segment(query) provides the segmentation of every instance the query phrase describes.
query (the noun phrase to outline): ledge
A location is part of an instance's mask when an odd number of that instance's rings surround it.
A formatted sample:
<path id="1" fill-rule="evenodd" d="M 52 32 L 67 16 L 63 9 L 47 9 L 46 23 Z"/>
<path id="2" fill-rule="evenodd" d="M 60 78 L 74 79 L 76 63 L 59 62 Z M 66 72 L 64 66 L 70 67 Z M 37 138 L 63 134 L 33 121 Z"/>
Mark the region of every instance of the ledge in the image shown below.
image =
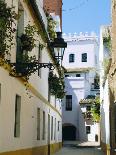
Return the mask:
<path id="1" fill-rule="evenodd" d="M 79 103 L 80 104 L 91 104 L 96 101 L 95 100 L 95 99 L 81 99 Z"/>
<path id="2" fill-rule="evenodd" d="M 65 73 L 71 73 L 74 72 L 72 73 L 77 72 L 87 72 L 95 68 L 91 67 L 86 67 L 84 68 L 67 68 L 67 72 L 66 70 Z"/>

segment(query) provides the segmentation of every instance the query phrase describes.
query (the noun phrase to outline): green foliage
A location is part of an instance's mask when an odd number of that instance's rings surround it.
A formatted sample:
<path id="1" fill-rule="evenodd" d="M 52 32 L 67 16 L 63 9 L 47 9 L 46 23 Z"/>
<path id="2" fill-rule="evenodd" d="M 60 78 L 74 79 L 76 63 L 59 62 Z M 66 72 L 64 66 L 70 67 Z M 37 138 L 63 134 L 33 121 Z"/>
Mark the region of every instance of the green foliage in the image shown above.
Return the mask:
<path id="1" fill-rule="evenodd" d="M 64 81 L 59 78 L 55 75 L 54 75 L 52 71 L 51 73 L 50 71 L 48 80 L 49 82 L 49 89 L 51 94 L 56 96 L 58 98 L 62 99 L 63 98 L 65 94 L 64 90 L 65 86 L 64 85 Z"/>
<path id="2" fill-rule="evenodd" d="M 104 70 L 104 74 L 107 75 L 110 68 L 111 60 L 110 58 L 104 58 L 103 64 Z"/>
<path id="3" fill-rule="evenodd" d="M 39 32 L 36 26 L 34 25 L 32 25 L 32 26 L 28 24 L 25 28 L 25 30 L 24 34 L 22 34 L 20 38 L 20 42 L 18 42 L 19 50 L 17 53 L 17 64 L 14 68 L 14 66 L 11 67 L 13 68 L 12 71 L 16 74 L 20 75 L 25 76 L 25 77 L 28 81 L 30 75 L 33 73 L 35 73 L 37 70 L 37 60 L 35 55 L 31 56 L 28 52 L 31 52 L 36 45 L 36 39 L 39 35 Z M 42 50 L 44 47 L 44 45 L 42 44 L 40 44 L 40 49 L 38 50 Z"/>
<path id="4" fill-rule="evenodd" d="M 97 96 L 95 99 L 94 103 L 92 105 L 91 110 L 93 121 L 98 122 L 100 121 L 100 98 Z"/>
<path id="5" fill-rule="evenodd" d="M 13 8 L 8 7 L 6 3 L 4 1 L 0 1 L 0 55 L 3 59 L 5 55 L 5 53 L 7 53 L 10 51 L 8 50 L 12 48 L 10 47 L 14 44 L 13 41 L 13 34 L 16 30 L 17 29 L 13 28 L 13 24 L 15 25 L 16 14 L 14 10 L 13 12 Z"/>
<path id="6" fill-rule="evenodd" d="M 20 39 L 21 41 L 21 46 L 22 50 L 28 51 L 32 51 L 33 49 L 36 45 L 35 43 L 36 39 L 34 37 L 37 35 L 35 34 L 39 35 L 39 31 L 37 29 L 35 25 L 32 25 L 32 26 L 28 24 L 25 28 L 25 33 L 21 35 Z"/>
<path id="7" fill-rule="evenodd" d="M 55 40 L 54 39 L 56 36 L 55 27 L 56 29 L 57 22 L 53 20 L 53 19 L 50 15 L 47 17 L 48 21 L 48 32 L 51 40 Z"/>
<path id="8" fill-rule="evenodd" d="M 22 34 L 20 38 L 21 40 L 21 44 L 22 50 L 31 51 L 33 50 L 31 49 L 33 49 L 35 45 L 34 44 L 34 39 L 26 34 Z"/>
<path id="9" fill-rule="evenodd" d="M 108 51 L 111 51 L 111 36 L 110 35 L 108 36 L 103 38 L 103 43 L 106 48 L 110 50 Z"/>

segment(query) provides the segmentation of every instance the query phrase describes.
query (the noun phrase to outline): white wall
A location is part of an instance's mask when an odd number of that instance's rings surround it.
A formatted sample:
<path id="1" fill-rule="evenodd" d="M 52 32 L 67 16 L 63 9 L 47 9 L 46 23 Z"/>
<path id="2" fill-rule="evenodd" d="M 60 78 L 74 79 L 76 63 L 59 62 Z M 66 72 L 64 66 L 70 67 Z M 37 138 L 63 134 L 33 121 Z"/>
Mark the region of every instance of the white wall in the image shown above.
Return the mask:
<path id="1" fill-rule="evenodd" d="M 66 108 L 65 102 L 65 98 L 63 101 L 62 106 L 62 110 L 63 112 L 62 111 L 63 124 L 68 123 L 73 124 L 77 129 L 77 136 L 79 139 L 79 132 L 78 134 L 79 130 L 79 110 L 80 104 L 79 106 L 79 101 L 84 98 L 84 78 L 82 77 L 69 77 L 65 78 L 65 83 L 66 95 L 72 95 L 72 111 L 66 111 L 65 106 Z"/>
<path id="2" fill-rule="evenodd" d="M 92 141 L 95 142 L 95 136 L 98 135 L 98 137 L 100 133 L 99 132 L 99 123 L 95 123 L 91 121 L 89 122 L 90 121 L 86 122 L 86 124 L 84 125 L 88 126 L 89 125 L 91 129 L 90 130 L 90 134 L 87 134 L 87 139 L 88 141 Z"/>
<path id="3" fill-rule="evenodd" d="M 106 144 L 108 145 L 109 144 L 110 146 L 110 120 L 109 116 L 110 110 L 109 92 L 109 86 L 107 76 L 105 80 L 104 79 L 104 72 L 103 61 L 106 56 L 108 56 L 107 53 L 106 49 L 104 47 L 103 42 L 103 38 L 105 30 L 106 28 L 107 30 L 107 26 L 102 26 L 100 30 L 100 50 L 99 54 L 100 53 L 99 57 L 100 65 L 100 95 L 101 111 L 101 125 L 100 123 L 101 127 L 101 141 Z M 103 83 L 104 81 L 104 85 Z"/>
<path id="4" fill-rule="evenodd" d="M 76 36 L 74 40 L 73 37 L 67 38 L 70 36 L 64 35 L 65 42 L 66 40 L 67 42 L 67 47 L 64 53 L 63 62 L 63 66 L 67 68 L 80 68 L 95 67 L 96 63 L 95 65 L 95 54 L 96 56 L 98 52 L 98 48 L 97 37 L 88 36 L 92 38 L 91 39 L 86 36 L 80 37 L 82 36 Z M 87 53 L 87 62 L 81 62 L 81 54 L 83 53 Z M 75 54 L 75 62 L 73 63 L 69 63 L 69 54 Z"/>
<path id="5" fill-rule="evenodd" d="M 63 113 L 63 124 L 68 123 L 72 124 L 77 127 L 78 133 L 78 140 L 86 141 L 87 140 L 93 140 L 92 135 L 94 138 L 94 135 L 97 131 L 95 131 L 95 128 L 97 126 L 92 126 L 92 134 L 87 137 L 86 130 L 86 126 L 85 121 L 83 117 L 81 108 L 79 104 L 79 102 L 80 100 L 85 98 L 89 95 L 95 95 L 97 91 L 91 91 L 91 83 L 95 82 L 94 81 L 94 78 L 96 74 L 96 70 L 98 63 L 98 41 L 96 36 L 92 34 L 88 36 L 87 32 L 85 35 L 81 34 L 80 35 L 74 34 L 75 35 L 70 34 L 68 35 L 64 34 L 64 38 L 66 42 L 67 40 L 67 47 L 64 53 L 63 61 L 63 65 L 66 69 L 70 69 L 74 70 L 74 72 L 72 71 L 65 73 L 65 75 L 69 75 L 69 77 L 65 77 L 65 85 L 66 95 L 72 95 L 72 111 L 66 111 L 65 108 L 65 104 L 66 102 L 64 98 L 63 103 L 62 109 Z M 82 53 L 87 53 L 87 62 L 81 62 L 81 57 Z M 69 54 L 75 54 L 75 60 L 73 63 L 69 63 Z M 76 74 L 80 74 L 82 76 L 80 77 L 76 77 Z M 95 56 L 97 56 L 97 62 L 95 62 Z M 88 69 L 88 72 L 86 69 L 86 71 L 82 68 Z"/>
<path id="6" fill-rule="evenodd" d="M 48 113 L 50 116 L 50 128 L 51 126 L 51 116 L 53 116 L 54 121 L 56 117 L 56 139 L 50 140 L 50 143 L 62 142 L 62 126 L 61 109 L 61 101 L 57 101 L 58 104 L 60 102 L 55 108 L 55 103 L 49 103 L 48 100 L 48 75 L 49 69 L 47 68 L 42 68 L 41 71 L 41 77 L 38 77 L 37 73 L 31 76 L 29 80 L 30 86 L 31 87 L 26 90 L 24 79 L 20 78 L 13 77 L 9 75 L 9 70 L 7 70 L 0 66 L 0 76 L 1 92 L 0 113 L 0 125 L 1 123 L 0 132 L 0 152 L 4 152 L 17 150 L 31 148 L 46 145 L 48 144 L 48 135 L 50 134 L 51 136 L 51 130 L 48 134 Z M 18 137 L 14 137 L 15 112 L 15 97 L 17 93 L 21 98 L 21 103 L 20 124 L 20 136 Z M 40 108 L 40 117 L 41 115 L 40 123 L 41 125 L 40 130 L 41 128 L 40 135 L 41 135 L 40 140 L 37 140 L 37 108 Z M 49 55 L 48 56 L 48 51 L 46 47 L 45 47 L 42 52 L 42 62 L 47 63 L 47 62 L 51 62 L 51 59 Z M 21 2 L 22 4 L 26 13 L 27 17 L 31 24 L 35 24 L 33 22 L 32 16 L 31 16 L 26 4 L 22 0 Z M 43 121 L 42 117 L 43 115 L 43 111 L 45 111 L 45 140 L 42 140 L 42 135 Z M 39 35 L 38 40 L 45 45 L 44 41 L 42 39 Z M 60 129 L 58 132 L 58 120 L 60 123 Z M 37 52 L 34 48 L 32 53 Z M 53 120 L 53 132 L 54 130 L 54 125 L 55 125 Z M 16 7 L 18 7 L 18 3 L 17 1 Z M 16 51 L 12 51 L 15 52 L 16 54 Z M 13 55 L 14 56 L 17 54 Z"/>

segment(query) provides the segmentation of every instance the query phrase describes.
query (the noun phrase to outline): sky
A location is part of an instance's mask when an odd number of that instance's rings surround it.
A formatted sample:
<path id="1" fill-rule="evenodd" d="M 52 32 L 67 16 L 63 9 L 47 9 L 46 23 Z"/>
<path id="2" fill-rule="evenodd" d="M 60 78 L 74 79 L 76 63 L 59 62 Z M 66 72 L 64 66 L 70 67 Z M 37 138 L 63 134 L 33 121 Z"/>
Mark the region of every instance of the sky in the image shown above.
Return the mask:
<path id="1" fill-rule="evenodd" d="M 63 0 L 63 33 L 77 33 L 81 32 L 86 33 L 84 32 L 89 32 L 89 33 L 93 31 L 99 35 L 100 27 L 102 25 L 110 25 L 111 23 L 111 6 L 110 1 L 112 0 Z"/>

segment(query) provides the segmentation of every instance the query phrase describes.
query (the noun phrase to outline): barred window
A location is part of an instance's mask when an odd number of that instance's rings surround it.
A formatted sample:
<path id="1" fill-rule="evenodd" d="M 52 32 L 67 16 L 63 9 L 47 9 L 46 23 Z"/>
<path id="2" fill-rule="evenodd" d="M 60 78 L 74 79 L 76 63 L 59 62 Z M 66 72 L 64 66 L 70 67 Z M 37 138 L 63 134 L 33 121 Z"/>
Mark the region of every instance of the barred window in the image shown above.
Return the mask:
<path id="1" fill-rule="evenodd" d="M 66 95 L 66 111 L 72 111 L 72 95 Z"/>
<path id="2" fill-rule="evenodd" d="M 86 126 L 86 134 L 90 134 L 91 132 L 91 127 L 90 126 Z"/>
<path id="3" fill-rule="evenodd" d="M 75 55 L 73 54 L 69 54 L 69 60 L 70 64 L 72 62 L 74 62 Z"/>
<path id="4" fill-rule="evenodd" d="M 15 97 L 15 118 L 14 131 L 14 137 L 20 137 L 20 119 L 21 105 L 21 96 L 17 95 Z"/>
<path id="5" fill-rule="evenodd" d="M 83 53 L 82 56 L 82 62 L 87 62 L 87 53 Z"/>

